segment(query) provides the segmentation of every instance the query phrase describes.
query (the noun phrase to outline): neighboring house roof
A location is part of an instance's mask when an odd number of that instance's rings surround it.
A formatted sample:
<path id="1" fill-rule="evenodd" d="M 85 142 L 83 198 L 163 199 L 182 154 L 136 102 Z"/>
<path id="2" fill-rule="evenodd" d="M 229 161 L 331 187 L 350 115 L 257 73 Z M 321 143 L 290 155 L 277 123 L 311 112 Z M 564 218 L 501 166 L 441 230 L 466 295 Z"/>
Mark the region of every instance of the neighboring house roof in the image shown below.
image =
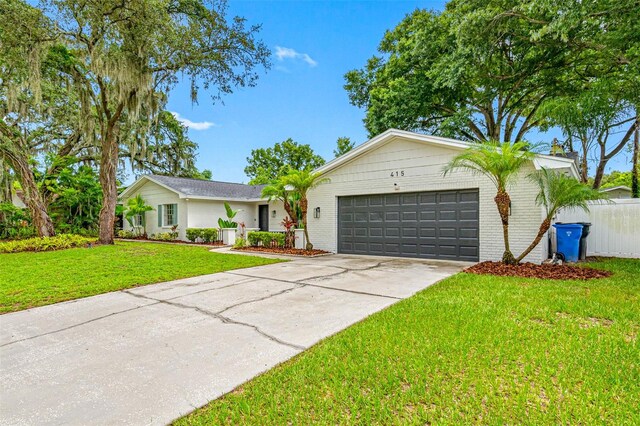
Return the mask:
<path id="1" fill-rule="evenodd" d="M 126 198 L 146 182 L 150 181 L 178 194 L 180 198 L 204 199 L 228 201 L 257 201 L 262 199 L 261 194 L 262 190 L 265 185 L 248 185 L 236 183 L 224 182 L 156 175 L 143 175 L 133 184 L 128 187 L 121 195 L 122 198 Z"/>
<path id="2" fill-rule="evenodd" d="M 618 190 L 631 193 L 632 189 L 628 187 L 623 185 L 621 186 L 617 186 L 613 187 L 603 188 L 599 191 L 603 192 L 609 192 Z"/>
<path id="3" fill-rule="evenodd" d="M 461 150 L 471 147 L 469 143 L 457 140 L 405 131 L 396 129 L 389 129 L 355 148 L 343 155 L 331 161 L 316 169 L 315 172 L 320 173 L 326 173 L 364 154 L 397 138 L 401 138 L 433 145 L 448 147 Z M 575 178 L 579 178 L 579 173 L 575 161 L 569 158 L 540 154 L 536 154 L 533 162 L 536 169 L 545 168 L 564 169 L 568 169 Z"/>

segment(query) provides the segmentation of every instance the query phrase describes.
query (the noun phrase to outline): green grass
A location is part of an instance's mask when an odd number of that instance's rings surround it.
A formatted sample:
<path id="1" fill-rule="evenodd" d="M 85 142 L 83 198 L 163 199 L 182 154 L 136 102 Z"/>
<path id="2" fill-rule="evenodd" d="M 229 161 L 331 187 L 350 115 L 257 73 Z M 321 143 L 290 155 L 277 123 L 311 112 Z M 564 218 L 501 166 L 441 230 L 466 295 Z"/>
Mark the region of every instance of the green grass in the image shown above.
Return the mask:
<path id="1" fill-rule="evenodd" d="M 177 425 L 198 424 L 559 424 L 640 424 L 640 260 L 607 260 L 593 266 L 616 271 L 611 278 L 588 281 L 557 281 L 458 274 L 347 329 L 188 416 L 177 421 Z"/>
<path id="2" fill-rule="evenodd" d="M 148 284 L 241 268 L 275 263 L 277 260 L 248 256 L 210 252 L 204 247 L 181 245 L 146 243 L 122 243 L 111 246 L 98 246 L 90 249 L 80 248 L 57 251 L 35 253 L 29 252 L 10 254 L 0 254 L 0 312 L 5 313 Z"/>

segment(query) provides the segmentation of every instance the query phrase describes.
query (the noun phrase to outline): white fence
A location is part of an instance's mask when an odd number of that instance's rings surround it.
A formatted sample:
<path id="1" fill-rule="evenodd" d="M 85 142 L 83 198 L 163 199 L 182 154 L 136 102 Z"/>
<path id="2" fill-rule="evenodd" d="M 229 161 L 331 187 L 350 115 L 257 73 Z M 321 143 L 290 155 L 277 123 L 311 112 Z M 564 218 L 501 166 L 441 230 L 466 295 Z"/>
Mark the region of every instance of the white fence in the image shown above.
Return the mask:
<path id="1" fill-rule="evenodd" d="M 587 256 L 601 256 L 635 258 L 640 258 L 640 199 L 613 199 L 608 202 L 589 202 L 589 213 L 579 210 L 561 211 L 556 217 L 556 222 L 588 222 L 592 224 L 587 241 Z"/>

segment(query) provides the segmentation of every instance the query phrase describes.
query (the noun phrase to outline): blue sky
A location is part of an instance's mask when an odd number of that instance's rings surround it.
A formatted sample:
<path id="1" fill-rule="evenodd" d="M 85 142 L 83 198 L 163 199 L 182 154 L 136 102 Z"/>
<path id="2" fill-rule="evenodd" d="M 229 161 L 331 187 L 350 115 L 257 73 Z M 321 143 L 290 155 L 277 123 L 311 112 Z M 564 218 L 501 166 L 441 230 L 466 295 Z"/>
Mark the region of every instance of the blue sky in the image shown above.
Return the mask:
<path id="1" fill-rule="evenodd" d="M 229 4 L 229 16 L 238 15 L 247 18 L 249 24 L 262 24 L 260 37 L 274 53 L 272 70 L 262 73 L 256 87 L 240 89 L 214 104 L 208 93 L 202 92 L 197 105 L 191 104 L 188 85 L 178 85 L 170 95 L 168 109 L 179 114 L 181 118 L 192 122 L 189 132 L 190 138 L 199 144 L 198 168 L 213 170 L 213 180 L 248 182 L 243 170 L 252 149 L 271 146 L 290 137 L 301 143 L 310 144 L 313 149 L 327 160 L 332 159 L 337 137 L 346 136 L 359 144 L 368 138 L 362 122 L 365 112 L 351 105 L 344 89 L 344 73 L 355 68 L 361 68 L 375 52 L 385 31 L 397 25 L 405 15 L 417 8 L 442 9 L 445 1 L 384 1 L 380 0 L 340 1 L 259 1 L 231 0 Z M 628 169 L 630 155 L 624 152 L 609 167 Z M 547 140 L 546 136 L 533 133 L 528 136 L 533 141 Z"/>

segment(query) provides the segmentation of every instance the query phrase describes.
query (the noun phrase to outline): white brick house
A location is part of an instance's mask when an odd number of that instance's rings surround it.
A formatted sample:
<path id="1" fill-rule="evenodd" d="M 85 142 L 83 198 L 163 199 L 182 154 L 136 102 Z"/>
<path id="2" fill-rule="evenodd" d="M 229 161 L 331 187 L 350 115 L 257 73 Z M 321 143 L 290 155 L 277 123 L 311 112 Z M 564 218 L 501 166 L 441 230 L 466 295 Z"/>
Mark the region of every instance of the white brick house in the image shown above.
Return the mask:
<path id="1" fill-rule="evenodd" d="M 477 261 L 500 259 L 504 248 L 501 224 L 494 201 L 496 189 L 488 178 L 475 176 L 465 171 L 457 171 L 443 177 L 443 168 L 455 155 L 469 146 L 465 142 L 390 129 L 316 170 L 331 180 L 313 191 L 309 197 L 309 234 L 315 247 L 335 252 Z M 512 250 L 516 256 L 528 246 L 536 234 L 543 215 L 542 208 L 534 204 L 538 188 L 526 178 L 527 174 L 542 167 L 560 169 L 577 178 L 578 173 L 575 163 L 569 159 L 538 154 L 523 171 L 509 191 L 512 201 L 510 224 L 510 239 Z M 539 262 L 546 258 L 547 243 L 543 241 L 525 260 Z"/>
<path id="2" fill-rule="evenodd" d="M 281 202 L 271 202 L 261 197 L 261 192 L 264 185 L 251 185 L 154 175 L 142 175 L 120 195 L 122 203 L 126 206 L 128 199 L 141 195 L 145 202 L 155 209 L 145 214 L 146 230 L 149 235 L 169 231 L 173 225 L 178 225 L 179 240 L 186 240 L 186 228 L 218 228 L 218 218 L 227 218 L 223 202 L 228 202 L 233 210 L 241 210 L 234 219 L 238 223 L 243 222 L 247 228 L 275 231 L 283 230 L 280 223 L 286 214 Z M 128 231 L 131 227 L 125 220 L 124 229 Z"/>
<path id="3" fill-rule="evenodd" d="M 504 248 L 501 224 L 494 201 L 497 190 L 488 178 L 473 175 L 466 171 L 457 171 L 443 177 L 443 167 L 459 152 L 469 147 L 466 142 L 390 129 L 316 170 L 331 181 L 321 185 L 309 194 L 309 234 L 315 248 L 341 253 L 414 257 L 433 259 L 477 261 L 500 259 Z M 217 219 L 225 216 L 223 202 L 228 201 L 234 209 L 243 209 L 236 219 L 248 227 L 282 231 L 280 223 L 286 214 L 281 203 L 270 203 L 260 197 L 262 186 L 203 181 L 162 176 L 142 176 L 122 194 L 123 201 L 140 193 L 155 210 L 147 214 L 147 233 L 166 232 L 175 221 L 179 226 L 179 239 L 185 239 L 185 229 L 192 227 L 217 227 Z M 543 209 L 534 203 L 538 189 L 526 176 L 541 167 L 561 170 L 577 178 L 579 173 L 573 159 L 537 154 L 509 189 L 512 202 L 510 221 L 510 240 L 513 253 L 518 256 L 534 239 L 543 216 Z M 547 245 L 544 239 L 525 260 L 540 262 L 547 257 Z"/>

